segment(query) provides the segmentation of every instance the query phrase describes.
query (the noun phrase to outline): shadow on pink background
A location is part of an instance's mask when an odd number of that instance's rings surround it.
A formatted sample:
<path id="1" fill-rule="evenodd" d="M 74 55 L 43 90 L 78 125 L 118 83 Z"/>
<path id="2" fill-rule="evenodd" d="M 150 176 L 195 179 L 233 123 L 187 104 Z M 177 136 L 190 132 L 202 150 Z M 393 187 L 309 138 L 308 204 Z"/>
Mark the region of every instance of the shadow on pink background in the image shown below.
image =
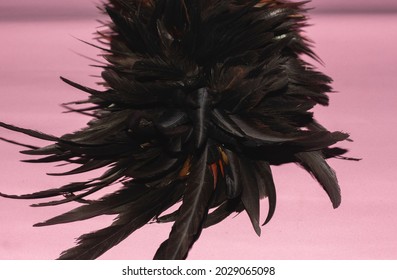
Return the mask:
<path id="1" fill-rule="evenodd" d="M 315 49 L 326 65 L 319 69 L 334 78 L 334 89 L 338 92 L 330 94 L 332 104 L 327 108 L 315 108 L 317 119 L 331 130 L 340 130 L 351 133 L 354 142 L 341 145 L 350 149 L 349 156 L 364 158 L 360 163 L 336 160 L 329 161 L 337 172 L 342 190 L 342 205 L 337 210 L 333 209 L 324 191 L 309 175 L 294 165 L 273 168 L 278 195 L 278 203 L 274 219 L 262 229 L 262 236 L 257 238 L 245 213 L 204 231 L 189 255 L 190 259 L 397 259 L 396 189 L 397 176 L 396 167 L 397 150 L 395 144 L 396 133 L 397 80 L 397 14 L 358 14 L 312 14 L 310 22 L 313 26 L 307 28 L 307 35 L 315 41 Z M 62 75 L 82 84 L 93 86 L 98 79 L 89 75 L 99 75 L 99 69 L 87 66 L 94 63 L 76 54 L 76 52 L 96 59 L 99 51 L 74 39 L 91 40 L 92 34 L 99 25 L 92 17 L 69 20 L 0 20 L 1 47 L 0 58 L 0 120 L 6 122 L 58 135 L 81 128 L 89 119 L 75 114 L 60 114 L 64 110 L 57 104 L 86 98 L 84 94 L 62 83 L 58 77 Z M 70 209 L 75 205 L 65 205 L 52 208 L 29 208 L 30 201 L 0 199 L 0 259 L 55 259 L 62 250 L 72 247 L 75 238 L 82 234 L 108 225 L 113 217 L 105 217 L 78 223 L 33 229 L 33 224 Z M 17 153 L 21 148 L 0 141 L 0 192 L 21 194 L 58 186 L 81 178 L 75 176 L 64 178 L 46 176 L 45 173 L 61 169 L 50 166 L 18 162 L 29 157 Z M 161 242 L 167 238 L 171 226 L 151 224 L 140 230 L 100 258 L 105 259 L 150 259 Z M 26 143 L 43 144 L 26 137 L 0 129 L 0 137 L 20 140 Z M 261 205 L 264 220 L 267 208 L 265 199 Z M 385 5 L 393 5 L 396 1 L 384 1 Z"/>

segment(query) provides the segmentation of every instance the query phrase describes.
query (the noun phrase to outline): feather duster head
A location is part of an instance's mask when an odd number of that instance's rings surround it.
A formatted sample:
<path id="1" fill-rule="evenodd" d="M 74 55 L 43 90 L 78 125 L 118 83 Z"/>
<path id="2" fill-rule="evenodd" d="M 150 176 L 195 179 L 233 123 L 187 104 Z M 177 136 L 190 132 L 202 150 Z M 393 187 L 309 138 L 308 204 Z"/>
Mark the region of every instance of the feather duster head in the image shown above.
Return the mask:
<path id="1" fill-rule="evenodd" d="M 77 113 L 90 114 L 93 118 L 85 129 L 58 137 L 1 123 L 2 127 L 20 132 L 53 143 L 44 147 L 30 147 L 23 153 L 40 157 L 32 162 L 66 162 L 78 164 L 77 168 L 57 175 L 79 174 L 107 166 L 107 171 L 99 177 L 88 181 L 71 183 L 62 187 L 21 196 L 1 195 L 6 197 L 28 199 L 60 197 L 60 199 L 35 205 L 42 206 L 78 201 L 84 205 L 35 226 L 42 226 L 72 222 L 107 214 L 117 215 L 113 223 L 104 229 L 81 236 L 76 246 L 62 253 L 60 259 L 93 259 L 99 256 L 153 219 L 158 222 L 174 222 L 169 238 L 159 248 L 155 255 L 155 259 L 184 259 L 204 228 L 219 223 L 233 213 L 247 212 L 256 233 L 261 234 L 259 200 L 268 197 L 270 207 L 264 225 L 272 218 L 276 204 L 276 193 L 270 166 L 293 162 L 306 169 L 323 187 L 335 208 L 339 206 L 341 200 L 339 186 L 334 172 L 325 160 L 329 157 L 337 157 L 347 151 L 331 146 L 348 138 L 346 133 L 328 131 L 314 120 L 311 110 L 316 104 L 327 105 L 331 79 L 316 70 L 302 59 L 302 54 L 316 58 L 301 30 L 306 24 L 304 3 L 268 0 L 227 1 L 223 0 L 110 0 L 102 9 L 111 19 L 107 30 L 98 32 L 101 42 L 105 42 L 104 56 L 108 63 L 103 69 L 102 76 L 105 89 L 101 92 L 62 78 L 66 83 L 89 94 L 88 99 L 78 104 L 91 104 L 87 109 L 71 109 Z M 121 184 L 120 190 L 96 200 L 88 200 L 87 196 L 115 183 Z M 161 215 L 180 200 L 182 205 L 173 214 Z"/>

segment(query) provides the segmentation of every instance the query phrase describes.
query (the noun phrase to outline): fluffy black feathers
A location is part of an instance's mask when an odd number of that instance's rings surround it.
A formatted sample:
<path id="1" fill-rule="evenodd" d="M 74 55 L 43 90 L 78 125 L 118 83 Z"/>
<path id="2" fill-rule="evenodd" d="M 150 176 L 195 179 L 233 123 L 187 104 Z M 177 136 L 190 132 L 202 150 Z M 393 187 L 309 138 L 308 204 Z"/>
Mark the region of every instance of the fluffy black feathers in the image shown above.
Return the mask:
<path id="1" fill-rule="evenodd" d="M 324 158 L 340 156 L 346 150 L 329 147 L 336 143 L 347 139 L 349 135 L 339 132 L 330 132 L 315 122 L 311 110 L 316 104 L 327 105 L 331 79 L 316 70 L 300 58 L 303 54 L 316 58 L 300 30 L 305 26 L 304 3 L 269 0 L 228 1 L 224 0 L 110 0 L 103 8 L 111 20 L 106 31 L 97 32 L 101 40 L 108 48 L 101 48 L 108 63 L 103 69 L 104 91 L 93 90 L 64 78 L 66 83 L 89 94 L 89 98 L 77 104 L 91 104 L 85 109 L 67 109 L 94 117 L 84 129 L 59 137 L 0 123 L 2 127 L 53 143 L 43 148 L 26 145 L 25 155 L 43 156 L 30 162 L 64 162 L 78 164 L 78 168 L 56 176 L 82 173 L 106 167 L 107 171 L 102 176 L 89 181 L 72 183 L 58 188 L 20 196 L 0 194 L 5 197 L 28 199 L 56 197 L 56 200 L 35 205 L 44 206 L 77 201 L 85 205 L 35 226 L 73 222 L 107 214 L 117 215 L 113 224 L 103 229 L 80 237 L 77 246 L 62 253 L 60 259 L 94 259 L 152 220 L 160 222 L 175 222 L 169 237 L 155 253 L 155 259 L 184 259 L 203 229 L 220 222 L 233 213 L 247 212 L 256 233 L 260 234 L 259 200 L 265 197 L 269 199 L 269 212 L 264 224 L 272 218 L 276 204 L 276 193 L 270 166 L 293 162 L 305 168 L 322 186 L 330 198 L 334 207 L 338 207 L 341 201 L 338 183 L 334 172 Z M 86 200 L 89 195 L 114 183 L 122 184 L 122 188 L 97 200 Z M 182 202 L 178 210 L 165 216 L 161 214 L 178 202 Z"/>

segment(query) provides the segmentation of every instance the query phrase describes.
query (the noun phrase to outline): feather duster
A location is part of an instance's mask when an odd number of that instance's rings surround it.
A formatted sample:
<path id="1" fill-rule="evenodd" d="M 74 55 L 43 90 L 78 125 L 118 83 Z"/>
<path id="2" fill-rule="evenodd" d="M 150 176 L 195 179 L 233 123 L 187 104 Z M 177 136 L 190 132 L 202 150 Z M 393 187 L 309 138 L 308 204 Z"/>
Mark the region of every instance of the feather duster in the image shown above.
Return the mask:
<path id="1" fill-rule="evenodd" d="M 204 228 L 217 224 L 232 214 L 246 211 L 256 234 L 261 235 L 261 225 L 268 223 L 272 217 L 276 206 L 276 192 L 270 166 L 294 162 L 308 171 L 319 183 L 328 195 L 335 209 L 341 202 L 340 190 L 335 173 L 326 161 L 327 157 L 342 157 L 346 150 L 330 146 L 349 138 L 347 134 L 340 132 L 331 132 L 316 122 L 310 110 L 317 104 L 327 105 L 331 79 L 303 60 L 302 54 L 317 59 L 302 31 L 306 24 L 304 2 L 295 3 L 275 0 L 109 0 L 102 9 L 110 18 L 106 31 L 98 32 L 107 64 L 102 71 L 104 90 L 94 90 L 62 77 L 64 82 L 88 94 L 88 98 L 75 104 L 88 104 L 85 109 L 70 108 L 75 112 L 91 116 L 92 120 L 83 129 L 59 137 L 3 123 L 2 127 L 50 142 L 46 147 L 27 146 L 23 154 L 37 156 L 31 162 L 74 163 L 79 167 L 55 176 L 75 174 L 106 168 L 104 174 L 92 180 L 72 183 L 56 188 L 19 196 L 0 194 L 4 197 L 23 199 L 50 198 L 34 206 L 57 205 L 74 201 L 80 202 L 81 206 L 34 226 L 44 226 L 79 221 L 102 215 L 117 215 L 113 223 L 106 228 L 80 236 L 76 246 L 62 253 L 59 259 L 95 259 L 149 222 L 174 222 L 168 238 L 159 246 L 154 259 L 184 259 Z M 88 199 L 89 195 L 114 184 L 120 184 L 120 189 L 99 199 Z M 264 222 L 260 221 L 260 201 L 267 197 L 269 204 L 268 215 Z M 178 202 L 181 207 L 172 213 L 163 214 Z"/>

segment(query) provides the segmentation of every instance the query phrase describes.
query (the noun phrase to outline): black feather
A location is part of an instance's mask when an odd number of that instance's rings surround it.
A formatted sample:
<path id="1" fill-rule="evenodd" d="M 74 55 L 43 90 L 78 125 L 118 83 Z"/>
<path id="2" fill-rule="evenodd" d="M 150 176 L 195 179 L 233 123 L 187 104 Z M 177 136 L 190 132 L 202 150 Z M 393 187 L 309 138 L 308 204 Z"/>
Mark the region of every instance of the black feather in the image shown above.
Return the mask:
<path id="1" fill-rule="evenodd" d="M 202 229 L 202 225 L 207 214 L 210 201 L 213 192 L 214 184 L 213 177 L 207 164 L 208 150 L 206 146 L 201 154 L 196 155 L 195 162 L 191 168 L 191 172 L 187 181 L 187 185 L 183 197 L 182 204 L 179 209 L 179 214 L 177 219 L 176 219 L 169 237 L 163 244 L 156 253 L 155 259 L 185 259 L 189 250 L 200 234 Z"/>
<path id="2" fill-rule="evenodd" d="M 161 189 L 152 189 L 146 190 L 136 201 L 133 196 L 121 211 L 116 208 L 116 212 L 120 211 L 115 221 L 108 227 L 95 232 L 83 235 L 79 237 L 77 246 L 67 250 L 62 253 L 59 259 L 95 259 L 130 235 L 133 232 L 146 224 L 157 215 L 169 207 L 179 199 L 178 193 L 181 194 L 180 190 L 180 186 L 177 184 Z M 68 216 L 60 217 L 55 223 L 78 220 L 89 218 L 89 216 L 77 217 Z M 109 210 L 106 208 L 98 211 L 106 214 Z M 119 208 L 121 201 L 116 201 L 117 205 L 112 205 Z M 96 216 L 98 212 L 90 214 Z M 123 196 L 122 200 L 127 199 Z M 50 220 L 48 224 L 52 224 Z M 48 225 L 45 223 L 40 225 Z"/>
<path id="3" fill-rule="evenodd" d="M 268 214 L 266 219 L 263 225 L 267 224 L 270 221 L 274 214 L 276 206 L 276 191 L 270 166 L 267 162 L 260 161 L 256 161 L 254 164 L 257 166 L 253 169 L 255 173 L 258 187 L 259 187 L 259 192 L 260 198 L 268 197 L 269 207 Z"/>
<path id="4" fill-rule="evenodd" d="M 250 161 L 245 158 L 241 158 L 239 161 L 239 171 L 240 169 L 239 175 L 241 178 L 242 189 L 241 198 L 243 205 L 249 216 L 253 227 L 257 235 L 260 236 L 261 232 L 259 221 L 259 205 L 260 197 L 258 185 L 254 171 L 254 166 Z"/>
<path id="5" fill-rule="evenodd" d="M 336 208 L 341 204 L 341 199 L 340 188 L 334 171 L 326 162 L 321 152 L 319 151 L 315 151 L 313 152 L 309 152 L 296 154 L 297 159 L 299 160 L 299 164 L 303 166 L 309 173 L 315 177 L 320 184 L 321 184 L 331 200 L 334 208 Z"/>
<path id="6" fill-rule="evenodd" d="M 2 127 L 13 131 L 22 133 L 30 136 L 36 138 L 43 140 L 50 141 L 57 141 L 58 139 L 57 137 L 47 134 L 39 132 L 34 130 L 21 128 L 8 124 L 1 122 L 0 123 L 0 127 Z"/>
<path id="7" fill-rule="evenodd" d="M 205 228 L 209 227 L 221 222 L 233 213 L 239 213 L 243 211 L 244 210 L 244 206 L 241 201 L 240 199 L 231 199 L 233 200 L 228 200 L 218 207 L 208 215 L 203 226 Z"/>

